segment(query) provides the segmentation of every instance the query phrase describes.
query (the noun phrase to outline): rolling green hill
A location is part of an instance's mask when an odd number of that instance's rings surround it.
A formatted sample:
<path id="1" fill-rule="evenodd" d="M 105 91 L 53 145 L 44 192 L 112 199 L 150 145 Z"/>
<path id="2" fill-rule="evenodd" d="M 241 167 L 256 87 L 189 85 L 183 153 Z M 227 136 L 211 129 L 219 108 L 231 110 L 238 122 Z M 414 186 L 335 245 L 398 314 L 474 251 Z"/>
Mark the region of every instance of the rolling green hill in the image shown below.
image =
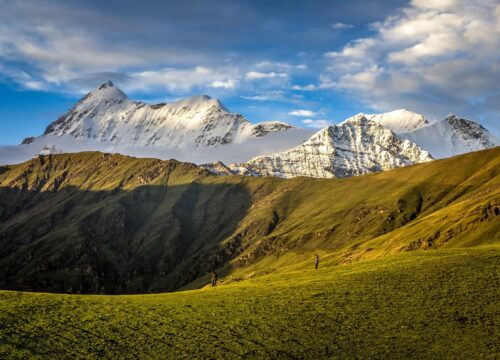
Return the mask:
<path id="1" fill-rule="evenodd" d="M 0 168 L 0 288 L 17 290 L 86 293 L 141 293 L 200 287 L 206 284 L 208 271 L 219 269 L 225 283 L 280 271 L 289 265 L 308 259 L 316 252 L 339 265 L 408 251 L 441 248 L 466 247 L 496 243 L 499 239 L 500 183 L 500 147 L 452 158 L 371 175 L 338 180 L 304 178 L 284 179 L 229 176 L 215 176 L 191 164 L 97 153 L 87 153 L 41 156 L 26 163 Z"/>
<path id="2" fill-rule="evenodd" d="M 0 289 L 0 349 L 0 359 L 132 358 L 254 358 L 299 359 L 303 358 L 480 359 L 497 358 L 500 351 L 498 314 L 500 277 L 500 147 L 462 156 L 356 178 L 329 180 L 302 178 L 289 179 L 215 176 L 191 164 L 96 153 L 83 153 L 39 157 L 23 164 L 0 168 Z M 136 295 L 80 295 L 6 291 L 13 290 L 106 294 L 141 293 Z M 222 275 L 217 287 L 207 286 L 212 268 Z M 313 269 L 314 253 L 322 256 L 319 269 Z M 143 293 L 182 289 L 187 291 L 159 294 Z"/>

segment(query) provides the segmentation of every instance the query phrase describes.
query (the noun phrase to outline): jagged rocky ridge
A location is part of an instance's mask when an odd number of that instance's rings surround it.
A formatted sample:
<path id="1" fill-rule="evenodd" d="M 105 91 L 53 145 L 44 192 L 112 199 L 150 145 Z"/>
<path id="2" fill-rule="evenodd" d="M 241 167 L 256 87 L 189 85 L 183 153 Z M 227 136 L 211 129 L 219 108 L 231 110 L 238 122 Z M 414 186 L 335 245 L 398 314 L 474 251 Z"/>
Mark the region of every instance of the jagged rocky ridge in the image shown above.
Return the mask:
<path id="1" fill-rule="evenodd" d="M 360 175 L 433 160 L 428 152 L 408 140 L 401 140 L 390 130 L 364 117 L 351 120 L 341 125 L 326 127 L 315 134 L 308 140 L 294 149 L 273 155 L 257 157 L 245 163 L 229 165 L 234 174 L 274 176 L 289 178 L 299 176 L 307 176 L 321 178 L 336 178 Z"/>

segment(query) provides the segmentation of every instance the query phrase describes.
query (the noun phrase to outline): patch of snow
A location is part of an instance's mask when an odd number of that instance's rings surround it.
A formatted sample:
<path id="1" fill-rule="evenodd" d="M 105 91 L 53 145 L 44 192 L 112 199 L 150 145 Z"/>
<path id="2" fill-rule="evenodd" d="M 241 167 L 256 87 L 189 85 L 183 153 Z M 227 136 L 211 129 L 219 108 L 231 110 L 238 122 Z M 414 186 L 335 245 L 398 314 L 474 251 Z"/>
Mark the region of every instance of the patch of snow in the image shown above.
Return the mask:
<path id="1" fill-rule="evenodd" d="M 39 155 L 43 155 L 60 154 L 64 152 L 53 145 L 45 145 L 38 154 Z"/>

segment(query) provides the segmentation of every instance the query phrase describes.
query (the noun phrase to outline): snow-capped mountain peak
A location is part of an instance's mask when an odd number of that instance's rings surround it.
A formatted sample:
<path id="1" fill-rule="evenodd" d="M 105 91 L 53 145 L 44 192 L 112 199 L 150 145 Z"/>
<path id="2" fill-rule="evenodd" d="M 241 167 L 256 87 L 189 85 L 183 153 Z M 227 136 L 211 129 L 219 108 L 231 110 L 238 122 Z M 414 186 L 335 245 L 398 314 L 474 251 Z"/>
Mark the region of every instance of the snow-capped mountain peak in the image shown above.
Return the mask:
<path id="1" fill-rule="evenodd" d="M 391 130 L 401 138 L 410 140 L 429 152 L 435 158 L 449 157 L 467 152 L 479 150 L 496 146 L 499 144 L 498 139 L 486 129 L 478 123 L 471 120 L 464 119 L 452 114 L 447 115 L 444 119 L 431 123 L 422 115 L 403 109 L 399 109 L 391 112 L 379 114 L 365 114 L 361 113 L 347 119 L 342 124 L 352 122 L 364 117 L 381 125 Z"/>
<path id="2" fill-rule="evenodd" d="M 244 174 L 287 177 L 305 176 L 327 178 L 352 176 L 365 174 L 432 160 L 428 152 L 423 150 L 411 141 L 398 138 L 395 133 L 381 125 L 363 116 L 359 116 L 341 124 L 327 127 L 320 130 L 302 144 L 290 150 L 272 155 L 257 157 L 245 163 L 229 165 L 235 173 Z"/>
<path id="3" fill-rule="evenodd" d="M 327 127 L 313 134 L 311 130 L 299 129 L 279 121 L 271 121 L 253 124 L 239 114 L 230 112 L 219 100 L 206 95 L 195 96 L 169 103 L 148 104 L 131 100 L 109 80 L 87 94 L 72 108 L 48 126 L 43 136 L 24 139 L 22 147 L 25 154 L 41 152 L 43 146 L 55 146 L 63 152 L 73 149 L 98 150 L 126 153 L 130 155 L 166 158 L 202 163 L 213 172 L 228 172 L 221 164 L 214 166 L 211 162 L 222 161 L 227 163 L 238 162 L 228 167 L 233 173 L 288 177 L 301 176 L 324 177 L 340 177 L 358 175 L 431 160 L 486 148 L 498 145 L 498 140 L 478 123 L 451 114 L 444 119 L 431 124 L 422 115 L 403 109 L 380 114 L 358 114 L 347 119 L 339 125 Z"/>
<path id="4" fill-rule="evenodd" d="M 92 102 L 122 101 L 127 100 L 127 95 L 118 88 L 110 81 L 107 81 L 89 93 L 83 98 L 79 101 L 79 105 L 83 104 L 87 104 Z"/>
<path id="5" fill-rule="evenodd" d="M 48 126 L 44 135 L 64 136 L 68 135 L 80 141 L 93 140 L 134 147 L 141 146 L 158 146 L 169 148 L 212 147 L 232 143 L 237 139 L 241 142 L 248 137 L 259 137 L 271 133 L 286 130 L 293 127 L 280 124 L 253 125 L 240 114 L 230 112 L 219 100 L 206 95 L 194 96 L 170 103 L 149 104 L 129 100 L 125 94 L 109 80 L 89 93 L 65 114 Z"/>
<path id="6" fill-rule="evenodd" d="M 378 114 L 368 114 L 360 113 L 352 117 L 347 119 L 341 124 L 361 118 L 365 117 L 367 119 L 375 122 L 391 130 L 397 134 L 410 132 L 429 125 L 429 123 L 423 115 L 415 113 L 405 109 L 399 109 L 394 111 Z"/>
<path id="7" fill-rule="evenodd" d="M 454 129 L 461 130 L 465 134 L 472 138 L 480 139 L 484 134 L 484 132 L 488 132 L 488 130 L 478 123 L 468 119 L 462 118 L 450 113 L 445 117 L 444 121 L 451 125 Z"/>

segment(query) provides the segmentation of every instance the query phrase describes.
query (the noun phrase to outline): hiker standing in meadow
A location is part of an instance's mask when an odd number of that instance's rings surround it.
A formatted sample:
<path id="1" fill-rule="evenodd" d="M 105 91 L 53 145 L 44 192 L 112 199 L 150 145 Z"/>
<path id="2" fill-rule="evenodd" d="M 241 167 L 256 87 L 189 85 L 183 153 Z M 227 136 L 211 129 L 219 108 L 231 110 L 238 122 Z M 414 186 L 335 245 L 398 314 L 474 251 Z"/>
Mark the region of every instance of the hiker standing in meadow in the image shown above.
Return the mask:
<path id="1" fill-rule="evenodd" d="M 316 255 L 315 262 L 315 268 L 317 271 L 319 264 L 319 255 L 316 254 L 315 257 Z"/>
<path id="2" fill-rule="evenodd" d="M 212 272 L 212 279 L 211 283 L 212 287 L 216 286 L 217 281 L 218 277 L 218 276 L 214 269 Z"/>

